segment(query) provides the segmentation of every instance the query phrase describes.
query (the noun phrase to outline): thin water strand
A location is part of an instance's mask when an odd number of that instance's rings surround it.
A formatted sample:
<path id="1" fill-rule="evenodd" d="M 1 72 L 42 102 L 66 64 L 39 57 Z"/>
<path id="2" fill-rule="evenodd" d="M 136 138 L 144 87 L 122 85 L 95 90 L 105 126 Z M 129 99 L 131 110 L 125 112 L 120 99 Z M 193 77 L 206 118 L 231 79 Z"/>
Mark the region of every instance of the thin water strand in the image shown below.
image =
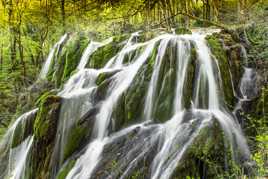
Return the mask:
<path id="1" fill-rule="evenodd" d="M 54 57 L 58 51 L 58 49 L 64 42 L 68 38 L 68 34 L 67 33 L 63 35 L 58 42 L 54 45 L 50 51 L 48 56 L 41 70 L 39 77 L 41 79 L 45 79 L 46 77 L 53 60 Z"/>

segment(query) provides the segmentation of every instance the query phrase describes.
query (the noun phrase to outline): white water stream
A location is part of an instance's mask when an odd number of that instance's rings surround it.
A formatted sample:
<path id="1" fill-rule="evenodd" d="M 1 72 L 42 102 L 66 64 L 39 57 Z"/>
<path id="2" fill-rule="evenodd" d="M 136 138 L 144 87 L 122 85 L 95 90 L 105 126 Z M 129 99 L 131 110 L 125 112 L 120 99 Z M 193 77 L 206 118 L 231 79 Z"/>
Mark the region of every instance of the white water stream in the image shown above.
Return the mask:
<path id="1" fill-rule="evenodd" d="M 149 60 L 153 53 L 155 48 L 157 48 L 157 54 L 155 58 L 152 74 L 146 94 L 144 106 L 144 121 L 148 122 L 153 121 L 152 117 L 155 109 L 156 88 L 159 81 L 160 70 L 168 48 L 176 48 L 176 78 L 174 91 L 173 108 L 172 117 L 164 123 L 158 124 L 151 144 L 161 138 L 156 154 L 153 159 L 150 168 L 150 178 L 155 179 L 166 179 L 170 178 L 186 152 L 199 135 L 200 131 L 217 121 L 220 125 L 229 143 L 246 156 L 250 154 L 244 137 L 239 126 L 235 121 L 232 115 L 220 101 L 219 88 L 215 71 L 214 73 L 213 61 L 210 50 L 206 43 L 204 33 L 196 32 L 190 35 L 185 35 L 165 34 L 143 43 L 134 43 L 133 41 L 138 35 L 138 33 L 134 33 L 119 53 L 108 61 L 104 68 L 100 69 L 85 69 L 86 64 L 90 59 L 90 55 L 100 47 L 111 42 L 111 38 L 101 43 L 92 41 L 85 50 L 77 68 L 78 72 L 71 77 L 58 94 L 63 98 L 61 108 L 55 147 L 52 155 L 59 158 L 58 165 L 62 165 L 64 161 L 64 150 L 67 143 L 69 134 L 76 121 L 82 117 L 87 112 L 94 107 L 92 94 L 97 87 L 96 80 L 100 74 L 108 72 L 116 72 L 111 78 L 111 82 L 108 87 L 104 100 L 100 103 L 100 107 L 95 119 L 91 141 L 86 147 L 83 154 L 78 157 L 73 167 L 67 175 L 66 179 L 84 179 L 91 178 L 94 171 L 101 160 L 103 151 L 106 144 L 111 143 L 120 136 L 124 135 L 138 127 L 142 130 L 146 128 L 143 122 L 139 124 L 135 124 L 114 133 L 110 134 L 109 127 L 112 120 L 112 113 L 120 98 L 128 89 L 132 84 L 141 67 Z M 16 148 L 10 150 L 9 175 L 15 179 L 19 179 L 24 170 L 25 163 L 34 137 L 30 136 Z M 198 65 L 197 74 L 193 97 L 193 105 L 191 111 L 192 117 L 189 121 L 185 122 L 185 115 L 189 112 L 184 105 L 185 95 L 184 97 L 185 84 L 187 81 L 187 70 L 190 64 L 191 50 L 194 47 L 196 51 Z M 40 75 L 41 78 L 45 78 L 54 55 L 55 51 L 67 37 L 65 34 L 61 39 L 52 49 L 44 66 Z M 136 165 L 136 161 L 140 160 L 149 150 L 149 144 L 142 151 L 133 161 L 129 161 L 129 165 L 123 173 L 122 178 Z M 124 57 L 136 51 L 140 52 L 130 62 L 124 64 Z M 10 130 L 12 131 L 20 120 L 19 118 Z M 248 77 L 244 75 L 242 81 L 244 84 Z M 7 135 L 12 136 L 14 132 L 8 132 Z M 135 150 L 132 148 L 129 152 L 129 154 Z M 0 144 L 0 151 L 2 146 L 7 144 Z M 243 94 L 243 85 L 240 90 Z M 204 95 L 200 98 L 201 95 L 207 93 L 208 95 Z"/>
<path id="2" fill-rule="evenodd" d="M 152 52 L 156 41 L 160 41 L 158 52 L 147 95 L 145 105 L 145 115 L 147 120 L 150 120 L 153 106 L 154 94 L 161 64 L 164 55 L 168 44 L 171 41 L 177 45 L 177 77 L 174 104 L 174 117 L 162 125 L 159 129 L 164 136 L 164 142 L 160 150 L 156 156 L 153 162 L 151 174 L 151 178 L 156 179 L 158 178 L 165 179 L 169 178 L 187 149 L 192 143 L 198 135 L 200 130 L 207 126 L 210 121 L 215 118 L 221 124 L 226 136 L 232 142 L 237 141 L 240 149 L 248 155 L 249 150 L 239 127 L 234 121 L 230 114 L 222 110 L 219 101 L 218 89 L 213 70 L 213 64 L 210 51 L 206 44 L 205 35 L 197 33 L 192 35 L 183 35 L 179 36 L 173 35 L 164 35 L 159 37 L 154 40 L 148 42 L 144 51 L 133 63 L 123 67 L 122 59 L 125 54 L 135 49 L 139 46 L 143 46 L 144 44 L 131 45 L 119 54 L 117 59 L 110 59 L 115 62 L 113 67 L 122 67 L 122 71 L 116 74 L 109 88 L 110 93 L 104 101 L 96 118 L 96 122 L 94 128 L 94 135 L 96 138 L 88 146 L 86 151 L 77 161 L 67 178 L 69 179 L 78 178 L 89 178 L 97 164 L 101 159 L 101 154 L 104 146 L 107 141 L 108 130 L 108 126 L 110 122 L 113 109 L 122 93 L 128 88 L 139 69 L 148 58 Z M 188 62 L 190 55 L 190 43 L 193 43 L 196 49 L 198 60 L 200 63 L 200 71 L 198 79 L 202 79 L 199 83 L 207 83 L 209 96 L 208 97 L 208 109 L 204 110 L 205 116 L 201 123 L 193 134 L 189 134 L 187 142 L 180 149 L 176 151 L 173 158 L 169 159 L 171 152 L 174 152 L 174 146 L 178 137 L 182 135 L 179 130 L 186 125 L 181 123 L 183 119 L 184 111 L 184 107 L 182 102 L 183 98 L 183 92 Z M 196 94 L 199 94 L 201 89 L 199 87 Z M 194 102 L 199 102 L 195 98 Z M 193 111 L 199 111 L 197 108 Z M 112 64 L 110 61 L 108 64 Z M 201 84 L 199 86 L 205 86 Z M 190 131 L 190 126 L 188 126 Z"/>
<path id="3" fill-rule="evenodd" d="M 24 125 L 30 117 L 36 113 L 38 109 L 36 108 L 20 116 L 8 130 L 2 140 L 0 144 L 0 161 L 2 158 L 6 158 L 6 155 L 8 155 L 8 161 L 4 161 L 7 163 L 2 164 L 8 166 L 8 170 L 6 174 L 3 176 L 7 176 L 12 179 L 21 179 L 24 175 L 24 173 L 27 161 L 27 158 L 33 142 L 33 136 L 28 136 L 22 143 L 17 146 L 13 148 L 12 149 L 12 144 L 14 140 L 20 140 L 17 138 L 15 139 L 15 133 L 18 127 L 22 128 Z M 18 136 L 16 137 L 21 137 L 22 136 Z M 2 174 L 0 174 L 1 178 Z"/>
<path id="4" fill-rule="evenodd" d="M 54 45 L 50 51 L 48 56 L 43 66 L 39 75 L 40 80 L 41 79 L 45 79 L 49 71 L 51 65 L 55 56 L 57 56 L 60 46 L 67 40 L 68 36 L 67 32 L 66 34 L 63 35 L 58 42 Z"/>

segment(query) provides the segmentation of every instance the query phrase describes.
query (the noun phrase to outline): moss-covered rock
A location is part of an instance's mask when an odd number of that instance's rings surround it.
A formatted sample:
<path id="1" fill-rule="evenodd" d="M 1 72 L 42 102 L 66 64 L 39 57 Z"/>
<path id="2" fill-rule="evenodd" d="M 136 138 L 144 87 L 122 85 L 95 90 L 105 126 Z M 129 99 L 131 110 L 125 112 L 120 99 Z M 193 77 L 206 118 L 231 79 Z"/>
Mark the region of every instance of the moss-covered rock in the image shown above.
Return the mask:
<path id="1" fill-rule="evenodd" d="M 57 96 L 53 95 L 49 95 L 45 94 L 44 98 L 39 102 L 41 102 L 38 113 L 37 114 L 34 125 L 34 133 L 37 138 L 42 138 L 46 136 L 49 130 L 52 126 L 51 125 L 55 124 L 55 121 L 57 121 L 58 116 L 57 116 L 59 111 L 60 103 L 61 98 Z"/>
<path id="2" fill-rule="evenodd" d="M 83 143 L 88 136 L 88 134 L 91 134 L 91 129 L 90 131 L 87 125 L 83 125 L 75 124 L 72 128 L 68 137 L 66 145 L 64 149 L 64 156 L 63 160 L 65 160 L 81 147 L 83 144 Z"/>
<path id="3" fill-rule="evenodd" d="M 192 102 L 193 101 L 194 87 L 196 80 L 195 76 L 197 67 L 198 66 L 197 62 L 197 58 L 196 49 L 195 49 L 193 44 L 191 44 L 190 51 L 189 61 L 188 64 L 185 78 L 183 92 L 183 96 L 182 105 L 187 109 L 191 108 Z"/>
<path id="4" fill-rule="evenodd" d="M 110 78 L 114 75 L 120 71 L 121 70 L 113 70 L 115 71 L 106 72 L 99 74 L 99 75 L 96 80 L 96 85 L 100 86 L 98 85 L 100 85 L 106 80 Z"/>
<path id="5" fill-rule="evenodd" d="M 55 69 L 51 80 L 55 82 L 56 86 L 59 87 L 65 82 L 76 69 L 80 61 L 84 51 L 88 43 L 88 38 L 84 35 L 86 34 L 73 34 L 66 45 L 64 46 L 63 47 L 62 51 L 59 56 L 55 65 Z"/>
<path id="6" fill-rule="evenodd" d="M 32 113 L 29 114 L 31 115 L 27 115 L 26 118 L 25 118 L 19 122 L 14 130 L 13 136 L 11 136 L 12 138 L 11 148 L 14 148 L 20 144 L 29 136 L 33 134 L 33 126 L 37 111 Z"/>
<path id="7" fill-rule="evenodd" d="M 143 129 L 138 127 L 131 131 L 125 135 L 116 138 L 111 142 L 107 143 L 104 147 L 102 155 L 103 156 L 94 170 L 92 174 L 92 178 L 119 178 L 124 175 L 126 179 L 127 178 L 134 178 L 138 176 L 141 178 L 149 178 L 150 176 L 149 169 L 150 171 L 150 164 L 153 160 L 154 155 L 156 154 L 157 148 L 157 142 L 154 137 L 156 137 L 154 132 L 156 128 L 152 126 L 151 128 Z"/>
<path id="8" fill-rule="evenodd" d="M 221 79 L 217 79 L 217 80 L 221 80 L 219 84 L 220 88 L 223 89 L 224 101 L 228 107 L 232 109 L 233 108 L 235 104 L 235 100 L 233 90 L 232 82 L 231 73 L 229 70 L 229 69 L 234 68 L 236 67 L 230 65 L 229 62 L 230 61 L 236 61 L 237 59 L 230 58 L 229 61 L 226 52 L 226 48 L 225 50 L 219 36 L 216 34 L 213 35 L 209 36 L 206 38 L 212 53 L 217 61 L 221 76 Z"/>
<path id="9" fill-rule="evenodd" d="M 43 179 L 50 178 L 51 172 L 50 174 L 51 169 L 50 162 L 55 142 L 58 122 L 61 103 L 61 98 L 54 95 L 50 95 L 46 94 L 39 103 L 39 110 L 36 117 L 34 124 L 34 139 L 32 147 L 31 154 L 32 160 L 30 160 L 30 165 L 32 170 L 31 177 L 38 179 Z"/>
<path id="10" fill-rule="evenodd" d="M 126 41 L 129 36 L 130 35 L 121 35 L 113 37 L 113 41 L 110 43 L 101 47 L 90 56 L 90 59 L 87 65 L 88 68 L 97 68 L 97 69 L 102 67 L 114 56 L 120 51 L 126 42 Z"/>
<path id="11" fill-rule="evenodd" d="M 65 179 L 67 176 L 69 172 L 73 167 L 75 164 L 75 160 L 70 160 L 70 162 L 69 160 L 65 166 L 63 166 L 63 167 L 59 172 L 59 174 L 58 174 L 56 179 Z"/>
<path id="12" fill-rule="evenodd" d="M 113 130 L 117 131 L 118 130 L 122 128 L 130 125 L 139 121 L 144 120 L 144 106 L 148 88 L 149 82 L 150 82 L 153 69 L 154 62 L 157 55 L 158 47 L 159 44 L 156 44 L 155 48 L 154 48 L 152 53 L 145 63 L 139 70 L 133 81 L 125 93 L 124 92 L 118 101 L 117 106 L 116 106 L 112 115 L 114 120 Z M 138 50 L 138 55 L 142 52 Z"/>
<path id="13" fill-rule="evenodd" d="M 173 107 L 172 109 L 174 96 L 175 95 L 176 77 L 176 50 L 173 43 L 170 42 L 168 45 L 167 50 L 163 57 L 161 66 L 160 67 L 159 75 L 156 88 L 154 101 L 155 105 L 153 107 L 152 113 L 152 117 L 155 121 L 162 122 L 163 122 L 171 118 Z"/>

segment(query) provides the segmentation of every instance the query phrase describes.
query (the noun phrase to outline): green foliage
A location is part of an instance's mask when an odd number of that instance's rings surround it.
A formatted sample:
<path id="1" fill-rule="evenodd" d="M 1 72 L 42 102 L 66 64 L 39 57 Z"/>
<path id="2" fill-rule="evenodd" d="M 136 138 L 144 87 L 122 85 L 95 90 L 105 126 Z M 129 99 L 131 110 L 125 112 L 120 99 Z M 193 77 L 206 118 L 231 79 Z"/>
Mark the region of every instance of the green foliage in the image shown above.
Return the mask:
<path id="1" fill-rule="evenodd" d="M 133 173 L 129 179 L 143 179 L 144 178 L 142 173 L 139 171 L 137 171 Z"/>
<path id="2" fill-rule="evenodd" d="M 257 175 L 260 176 L 266 176 L 268 173 L 268 131 L 268 122 L 267 124 L 268 118 L 268 110 L 267 112 L 268 106 L 267 100 L 268 98 L 268 89 L 267 87 L 263 87 L 260 93 L 260 97 L 256 100 L 254 104 L 253 110 L 252 112 L 248 114 L 243 114 L 246 116 L 247 120 L 245 131 L 247 135 L 252 136 L 249 141 L 250 141 L 251 145 L 254 146 L 252 152 L 252 156 L 254 161 L 256 161 L 257 167 Z"/>
<path id="3" fill-rule="evenodd" d="M 268 174 L 268 134 L 266 131 L 266 133 L 256 136 L 256 139 L 257 143 L 258 143 L 256 152 L 253 154 L 253 158 L 256 162 L 258 167 L 258 171 L 257 172 L 259 176 L 264 176 Z"/>
<path id="4" fill-rule="evenodd" d="M 268 38 L 268 26 L 262 25 L 255 25 L 257 24 L 250 26 L 249 27 L 245 29 L 245 32 L 249 41 L 251 44 L 251 48 L 250 48 L 248 53 L 249 53 L 248 57 L 249 57 L 251 63 L 257 64 L 257 66 L 267 65 L 268 63 L 268 48 L 267 44 Z"/>

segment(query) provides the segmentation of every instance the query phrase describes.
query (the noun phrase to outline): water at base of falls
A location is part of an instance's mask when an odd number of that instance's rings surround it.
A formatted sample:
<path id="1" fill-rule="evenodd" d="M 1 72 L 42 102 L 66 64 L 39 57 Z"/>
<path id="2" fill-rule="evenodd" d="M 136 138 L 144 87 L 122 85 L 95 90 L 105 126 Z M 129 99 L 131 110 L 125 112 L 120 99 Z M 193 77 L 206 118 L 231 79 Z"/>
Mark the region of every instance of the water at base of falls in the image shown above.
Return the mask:
<path id="1" fill-rule="evenodd" d="M 91 42 L 86 49 L 77 68 L 78 72 L 70 78 L 58 94 L 62 99 L 57 134 L 53 155 L 58 157 L 50 159 L 55 163 L 54 170 L 59 171 L 66 161 L 64 154 L 70 132 L 76 123 L 89 111 L 97 108 L 93 118 L 92 130 L 90 139 L 81 151 L 79 151 L 73 156 L 75 163 L 66 176 L 67 179 L 81 179 L 94 178 L 103 159 L 105 151 L 109 145 L 116 144 L 124 137 L 132 134 L 137 136 L 133 140 L 139 142 L 124 152 L 124 160 L 119 164 L 120 174 L 113 173 L 107 174 L 105 178 L 127 178 L 140 161 L 148 155 L 152 155 L 148 168 L 148 178 L 157 179 L 169 179 L 182 161 L 188 150 L 203 130 L 208 130 L 213 123 L 218 123 L 231 147 L 233 158 L 238 158 L 234 155 L 238 153 L 245 158 L 249 159 L 249 152 L 246 141 L 239 126 L 233 116 L 220 101 L 218 75 L 215 71 L 213 59 L 209 48 L 206 43 L 204 33 L 197 32 L 190 35 L 165 34 L 143 43 L 132 42 L 139 33 L 134 33 L 119 53 L 109 60 L 102 69 L 88 69 L 84 68 L 92 53 L 101 46 L 110 42 L 109 40 L 103 43 Z M 127 96 L 130 88 L 135 84 L 144 84 L 144 80 L 137 81 L 137 76 L 149 66 L 152 68 L 147 90 L 144 94 L 144 101 L 139 104 L 143 106 L 141 112 L 142 120 L 116 130 L 111 130 L 115 118 L 113 114 L 122 96 Z M 95 99 L 99 88 L 96 82 L 99 76 L 107 73 L 113 73 L 109 78 L 109 83 L 100 101 Z M 161 117 L 155 113 L 167 103 L 160 103 L 168 99 L 170 111 L 169 117 L 163 122 L 156 120 Z M 33 138 L 27 138 L 18 150 L 23 151 L 29 151 Z M 188 82 L 194 84 L 191 95 L 188 99 L 186 95 Z M 170 88 L 168 92 L 169 98 L 164 95 L 166 88 Z M 126 63 L 125 58 L 131 56 L 133 58 Z M 190 100 L 192 105 L 190 107 L 186 105 Z M 191 53 L 194 49 L 196 53 L 196 57 Z M 195 74 L 193 78 L 189 78 L 191 73 Z M 115 150 L 116 155 L 122 154 Z M 165 97 L 160 99 L 161 94 Z M 193 83 L 190 79 L 195 79 Z M 191 72 L 193 68 L 195 73 Z"/>

